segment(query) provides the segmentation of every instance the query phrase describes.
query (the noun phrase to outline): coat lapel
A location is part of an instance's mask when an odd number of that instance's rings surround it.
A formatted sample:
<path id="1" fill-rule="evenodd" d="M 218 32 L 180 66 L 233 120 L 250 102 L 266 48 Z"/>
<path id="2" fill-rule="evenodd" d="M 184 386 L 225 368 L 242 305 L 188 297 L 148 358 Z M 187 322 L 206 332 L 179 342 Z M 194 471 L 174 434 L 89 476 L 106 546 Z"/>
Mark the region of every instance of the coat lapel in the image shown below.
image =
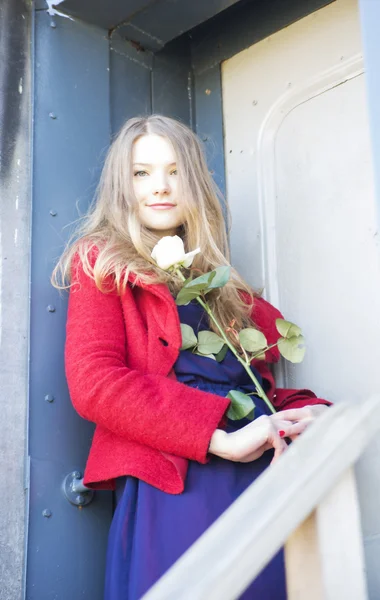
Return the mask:
<path id="1" fill-rule="evenodd" d="M 182 341 L 180 322 L 176 304 L 168 288 L 165 284 L 145 284 L 140 282 L 135 284 L 143 289 L 145 293 L 149 295 L 149 302 L 146 303 L 146 307 L 149 312 L 149 320 L 154 322 L 154 326 L 148 327 L 148 344 L 149 348 L 148 357 L 148 369 L 158 374 L 169 375 L 178 356 Z"/>

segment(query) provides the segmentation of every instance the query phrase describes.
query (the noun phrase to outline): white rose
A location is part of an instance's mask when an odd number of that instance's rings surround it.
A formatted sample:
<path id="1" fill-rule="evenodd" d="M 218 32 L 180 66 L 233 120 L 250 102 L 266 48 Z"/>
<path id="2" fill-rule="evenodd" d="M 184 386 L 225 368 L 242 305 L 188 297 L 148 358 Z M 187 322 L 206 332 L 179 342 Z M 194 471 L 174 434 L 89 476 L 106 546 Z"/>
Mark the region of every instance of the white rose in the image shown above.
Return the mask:
<path id="1" fill-rule="evenodd" d="M 185 253 L 183 241 L 179 236 L 163 236 L 153 249 L 151 256 L 160 268 L 167 271 L 170 267 L 182 265 L 187 268 L 192 264 L 193 257 L 200 252 L 200 248 L 190 252 Z"/>

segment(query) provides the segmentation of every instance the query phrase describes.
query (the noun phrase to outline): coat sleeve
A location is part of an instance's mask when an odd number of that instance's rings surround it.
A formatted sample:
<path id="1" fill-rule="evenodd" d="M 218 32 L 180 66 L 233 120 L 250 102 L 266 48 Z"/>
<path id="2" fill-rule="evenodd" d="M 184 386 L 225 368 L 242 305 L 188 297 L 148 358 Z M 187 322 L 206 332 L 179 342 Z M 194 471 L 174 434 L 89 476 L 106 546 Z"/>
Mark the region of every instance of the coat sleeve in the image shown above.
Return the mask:
<path id="1" fill-rule="evenodd" d="M 300 408 L 309 405 L 322 404 L 331 405 L 332 403 L 324 399 L 317 397 L 312 391 L 305 389 L 300 390 L 279 388 L 276 387 L 274 378 L 269 366 L 270 363 L 277 363 L 280 359 L 280 354 L 276 346 L 267 352 L 264 360 L 253 360 L 252 365 L 259 371 L 266 383 L 267 394 L 273 405 L 277 411 L 293 408 Z M 269 345 L 276 343 L 280 336 L 277 330 L 275 320 L 283 317 L 280 311 L 262 298 L 256 298 L 253 305 L 252 318 L 257 327 L 263 332 L 267 339 Z"/>
<path id="2" fill-rule="evenodd" d="M 207 462 L 207 451 L 212 434 L 221 422 L 230 403 L 228 399 L 192 388 L 166 376 L 145 373 L 128 368 L 125 351 L 128 333 L 125 329 L 121 300 L 116 291 L 104 293 L 97 288 L 94 281 L 84 271 L 81 263 L 76 254 L 72 271 L 73 277 L 69 298 L 65 350 L 65 367 L 70 396 L 74 407 L 81 416 L 119 435 L 165 452 L 201 462 Z"/>

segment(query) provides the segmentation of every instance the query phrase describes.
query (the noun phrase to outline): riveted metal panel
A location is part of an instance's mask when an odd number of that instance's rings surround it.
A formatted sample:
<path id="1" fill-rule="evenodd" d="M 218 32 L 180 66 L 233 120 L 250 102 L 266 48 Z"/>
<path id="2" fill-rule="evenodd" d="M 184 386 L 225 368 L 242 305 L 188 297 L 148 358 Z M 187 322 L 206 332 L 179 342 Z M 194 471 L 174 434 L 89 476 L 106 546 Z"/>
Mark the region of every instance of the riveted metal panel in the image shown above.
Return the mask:
<path id="1" fill-rule="evenodd" d="M 44 11 L 37 11 L 36 17 L 34 148 L 31 298 L 29 452 L 31 459 L 29 530 L 27 565 L 26 596 L 28 600 L 62 599 L 83 597 L 100 600 L 102 596 L 106 541 L 112 513 L 111 493 L 99 492 L 92 504 L 82 509 L 73 506 L 64 498 L 61 486 L 65 475 L 74 469 L 83 472 L 94 427 L 79 417 L 72 407 L 66 385 L 63 356 L 67 299 L 67 293 L 60 293 L 51 286 L 49 279 L 54 264 L 61 252 L 70 230 L 64 227 L 78 217 L 76 202 L 84 211 L 92 197 L 104 154 L 109 144 L 109 48 L 105 31 L 60 17 L 53 19 Z M 50 517 L 42 516 L 44 508 L 52 513 Z"/>
<path id="2" fill-rule="evenodd" d="M 209 0 L 205 2 L 201 0 L 167 0 L 160 0 L 150 4 L 131 18 L 127 19 L 125 23 L 120 25 L 118 29 L 120 33 L 128 39 L 138 40 L 144 46 L 156 51 L 163 48 L 165 44 L 192 28 L 205 21 L 239 1 L 237 0 Z"/>
<path id="3" fill-rule="evenodd" d="M 120 34 L 130 40 L 134 40 L 150 50 L 158 50 L 171 40 L 229 7 L 240 0 L 193 0 L 157 0 L 153 2 L 146 0 L 134 0 L 127 2 L 120 0 L 111 0 L 107 2 L 103 0 L 65 0 L 59 4 L 58 10 L 97 25 L 105 29 L 110 29 L 118 25 Z"/>
<path id="4" fill-rule="evenodd" d="M 112 134 L 116 133 L 126 119 L 139 115 L 146 115 L 151 113 L 151 87 L 153 56 L 151 52 L 136 49 L 128 42 L 121 40 L 116 35 L 111 39 L 110 62 L 110 96 L 111 128 Z"/>
<path id="5" fill-rule="evenodd" d="M 205 144 L 209 167 L 217 184 L 224 195 L 225 193 L 225 176 L 224 153 L 222 101 L 221 80 L 220 65 L 216 64 L 213 68 L 199 74 L 195 73 L 195 95 L 196 117 L 196 131 Z"/>
<path id="6" fill-rule="evenodd" d="M 152 76 L 152 106 L 153 112 L 166 115 L 180 120 L 190 126 L 194 125 L 194 110 L 193 87 L 190 47 L 188 37 L 182 37 L 170 43 L 161 51 L 154 55 L 154 66 Z"/>

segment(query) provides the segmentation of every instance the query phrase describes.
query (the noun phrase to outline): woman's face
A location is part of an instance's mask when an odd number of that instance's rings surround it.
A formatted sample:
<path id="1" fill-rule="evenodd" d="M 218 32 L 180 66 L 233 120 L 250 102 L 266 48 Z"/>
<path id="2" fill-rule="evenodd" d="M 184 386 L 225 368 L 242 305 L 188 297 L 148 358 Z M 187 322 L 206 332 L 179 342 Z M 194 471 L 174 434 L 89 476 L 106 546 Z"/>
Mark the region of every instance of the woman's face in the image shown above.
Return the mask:
<path id="1" fill-rule="evenodd" d="M 184 207 L 178 195 L 178 182 L 176 156 L 173 147 L 167 138 L 153 134 L 148 134 L 136 139 L 133 148 L 133 183 L 134 191 L 139 207 L 139 216 L 141 223 L 149 229 L 163 236 L 168 235 L 175 235 L 178 228 L 184 221 Z"/>

